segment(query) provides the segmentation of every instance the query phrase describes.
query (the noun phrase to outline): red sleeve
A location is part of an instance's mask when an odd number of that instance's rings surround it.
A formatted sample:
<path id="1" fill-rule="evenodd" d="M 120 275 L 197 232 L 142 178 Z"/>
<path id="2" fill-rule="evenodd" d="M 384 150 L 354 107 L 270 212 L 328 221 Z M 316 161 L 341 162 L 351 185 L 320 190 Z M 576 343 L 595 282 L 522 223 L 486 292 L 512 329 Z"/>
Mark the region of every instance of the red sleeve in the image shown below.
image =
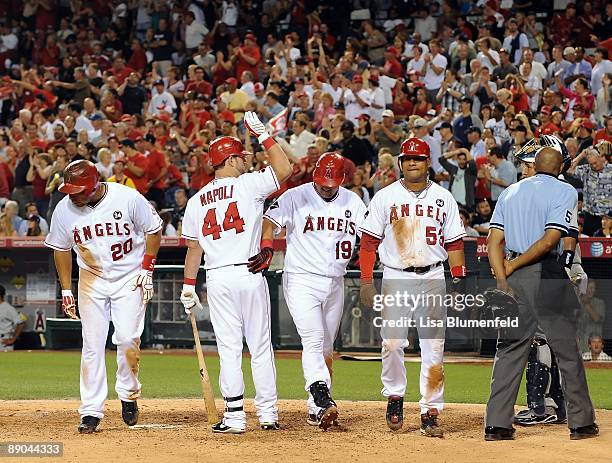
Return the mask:
<path id="1" fill-rule="evenodd" d="M 361 281 L 370 282 L 373 280 L 373 271 L 376 258 L 376 251 L 381 241 L 381 240 L 366 233 L 363 233 L 361 239 L 359 259 L 359 263 L 361 274 Z"/>

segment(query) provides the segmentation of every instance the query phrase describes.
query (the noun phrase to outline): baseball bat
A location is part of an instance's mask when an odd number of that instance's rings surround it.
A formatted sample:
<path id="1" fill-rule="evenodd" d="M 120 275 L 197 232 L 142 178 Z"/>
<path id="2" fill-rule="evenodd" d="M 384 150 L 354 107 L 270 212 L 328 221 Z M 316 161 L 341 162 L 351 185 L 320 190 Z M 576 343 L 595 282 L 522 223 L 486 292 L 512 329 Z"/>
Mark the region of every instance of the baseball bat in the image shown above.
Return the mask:
<path id="1" fill-rule="evenodd" d="M 214 395 L 210 381 L 202 350 L 198 331 L 194 314 L 192 313 L 190 316 L 193 333 L 199 366 L 199 371 L 203 396 L 205 403 L 208 418 L 208 422 L 212 424 L 218 422 L 218 415 L 215 403 Z"/>

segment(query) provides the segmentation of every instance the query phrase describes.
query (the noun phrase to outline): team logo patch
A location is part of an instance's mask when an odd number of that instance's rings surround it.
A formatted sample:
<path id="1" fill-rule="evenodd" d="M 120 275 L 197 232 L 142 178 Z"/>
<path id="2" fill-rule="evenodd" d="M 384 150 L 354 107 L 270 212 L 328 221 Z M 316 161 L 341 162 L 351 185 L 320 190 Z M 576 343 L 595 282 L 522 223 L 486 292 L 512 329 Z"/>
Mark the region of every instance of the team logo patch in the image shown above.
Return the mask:
<path id="1" fill-rule="evenodd" d="M 351 215 L 351 211 L 347 210 L 345 212 L 345 216 L 346 218 L 350 218 L 352 214 Z"/>
<path id="2" fill-rule="evenodd" d="M 119 211 L 115 211 L 113 214 L 114 219 L 116 220 L 120 220 L 122 217 L 122 213 Z"/>
<path id="3" fill-rule="evenodd" d="M 436 201 L 436 205 L 439 207 L 443 207 L 444 205 L 444 201 L 441 199 L 437 199 Z"/>

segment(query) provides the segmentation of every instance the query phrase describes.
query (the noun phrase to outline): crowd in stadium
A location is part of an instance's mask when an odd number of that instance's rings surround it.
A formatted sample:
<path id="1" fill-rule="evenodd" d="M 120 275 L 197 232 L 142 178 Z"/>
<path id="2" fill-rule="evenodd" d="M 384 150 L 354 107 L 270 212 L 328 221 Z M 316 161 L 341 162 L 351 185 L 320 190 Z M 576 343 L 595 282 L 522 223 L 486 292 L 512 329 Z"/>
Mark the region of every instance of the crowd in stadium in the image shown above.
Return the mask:
<path id="1" fill-rule="evenodd" d="M 432 2 L 267 0 L 5 0 L 0 7 L 0 236 L 41 236 L 48 232 L 49 219 L 62 195 L 58 190 L 65 166 L 75 159 L 92 159 L 104 179 L 137 188 L 161 210 L 167 236 L 177 236 L 187 199 L 215 176 L 207 158 L 207 145 L 218 135 L 232 135 L 244 140 L 255 170 L 267 165 L 266 154 L 245 130 L 242 120 L 245 110 L 255 111 L 284 145 L 294 164 L 294 173 L 280 191 L 311 181 L 315 161 L 326 151 L 339 151 L 346 159 L 346 186 L 359 194 L 366 204 L 374 193 L 399 178 L 396 158 L 402 141 L 411 135 L 427 140 L 432 152 L 431 179 L 448 188 L 460 205 L 468 235 L 486 235 L 494 204 L 505 187 L 521 178 L 513 153 L 532 137 L 548 133 L 561 137 L 575 161 L 566 179 L 580 190 L 580 222 L 583 236 L 612 236 L 612 167 L 606 142 L 612 142 L 612 64 L 608 58 L 612 45 L 612 3 L 604 1 L 568 1 L 494 0 Z"/>

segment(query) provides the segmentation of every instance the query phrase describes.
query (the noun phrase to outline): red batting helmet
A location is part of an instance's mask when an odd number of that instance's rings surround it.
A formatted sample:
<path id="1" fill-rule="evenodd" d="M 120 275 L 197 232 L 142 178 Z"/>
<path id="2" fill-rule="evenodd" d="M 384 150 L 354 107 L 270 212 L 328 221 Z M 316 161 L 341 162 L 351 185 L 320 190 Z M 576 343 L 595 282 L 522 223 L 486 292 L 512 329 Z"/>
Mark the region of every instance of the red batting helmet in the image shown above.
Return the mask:
<path id="1" fill-rule="evenodd" d="M 326 152 L 317 160 L 313 174 L 313 180 L 315 184 L 331 188 L 338 187 L 344 182 L 345 173 L 344 172 L 344 158 L 337 153 L 331 152 Z"/>
<path id="2" fill-rule="evenodd" d="M 85 193 L 89 196 L 95 192 L 99 182 L 99 174 L 94 164 L 87 160 L 82 159 L 71 162 L 65 169 L 62 185 L 58 188 L 60 192 L 70 195 Z"/>
<path id="3" fill-rule="evenodd" d="M 241 141 L 234 137 L 228 136 L 221 136 L 212 141 L 209 147 L 209 156 L 213 167 L 220 165 L 229 157 L 236 156 L 244 157 L 243 151 L 244 151 L 243 145 Z"/>
<path id="4" fill-rule="evenodd" d="M 406 140 L 401 144 L 399 156 L 400 158 L 405 157 L 418 158 L 422 159 L 426 159 L 430 158 L 430 148 L 427 142 L 419 138 L 411 137 Z"/>

